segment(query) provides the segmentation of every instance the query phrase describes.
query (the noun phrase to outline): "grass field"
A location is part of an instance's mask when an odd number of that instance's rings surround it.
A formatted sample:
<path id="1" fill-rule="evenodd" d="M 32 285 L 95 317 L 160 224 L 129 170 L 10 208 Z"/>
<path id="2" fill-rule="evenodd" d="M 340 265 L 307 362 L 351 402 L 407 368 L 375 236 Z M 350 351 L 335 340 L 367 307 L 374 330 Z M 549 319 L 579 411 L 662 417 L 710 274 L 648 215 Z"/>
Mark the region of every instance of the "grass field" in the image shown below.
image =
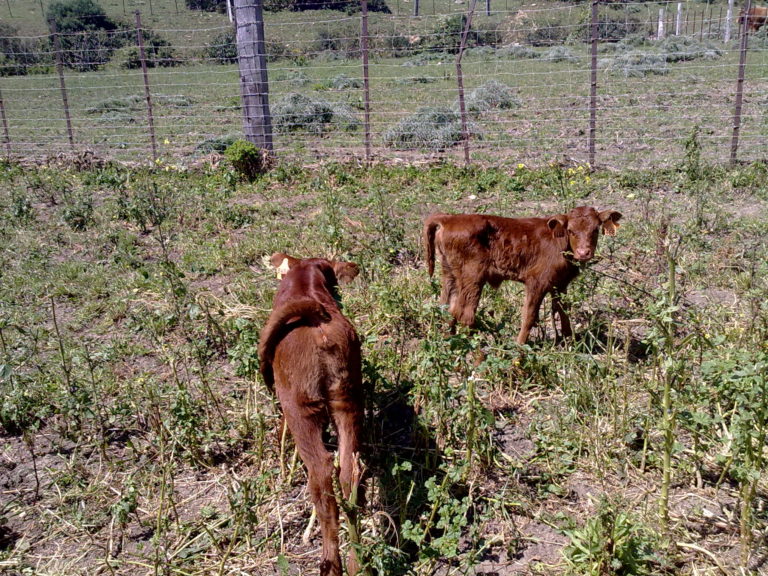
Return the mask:
<path id="1" fill-rule="evenodd" d="M 670 45 L 650 42 L 641 45 L 601 43 L 599 60 L 596 145 L 598 165 L 617 167 L 673 166 L 683 160 L 685 140 L 697 129 L 704 159 L 723 163 L 729 158 L 739 55 L 735 39 L 730 45 L 695 34 Z M 524 57 L 512 50 L 528 26 L 526 18 L 573 32 L 583 29 L 585 7 L 563 4 L 518 7 L 505 5 L 504 11 L 475 17 L 474 30 L 507 34 L 504 49 L 476 48 L 467 52 L 463 65 L 467 95 L 491 80 L 507 85 L 516 95 L 519 106 L 477 114 L 474 119 L 473 160 L 485 164 L 537 164 L 555 159 L 588 160 L 590 62 L 588 44 L 573 39 L 562 45 L 530 48 Z M 208 152 L 207 142 L 242 134 L 238 70 L 235 65 L 214 65 L 204 51 L 208 43 L 230 27 L 225 15 L 190 11 L 166 0 L 139 5 L 126 1 L 126 13 L 140 7 L 146 24 L 171 41 L 184 66 L 149 70 L 158 154 L 168 161 L 191 163 Z M 426 2 L 422 18 L 372 14 L 373 43 L 379 47 L 372 56 L 370 77 L 373 150 L 378 158 L 390 160 L 425 160 L 444 153 L 433 150 L 401 151 L 385 145 L 386 133 L 421 107 L 456 109 L 458 94 L 454 54 L 409 50 L 408 42 L 433 36 L 442 24 L 441 14 L 461 12 L 466 7 L 440 1 L 431 12 Z M 267 40 L 274 52 L 284 55 L 269 64 L 270 100 L 273 109 L 292 92 L 344 106 L 356 121 L 362 121 L 361 64 L 355 52 L 358 16 L 322 11 L 301 13 L 266 13 Z M 146 160 L 151 150 L 143 81 L 140 71 L 122 69 L 119 57 L 99 71 L 83 73 L 68 70 L 65 75 L 76 149 L 91 149 L 107 157 L 134 162 Z M 2 93 L 14 155 L 46 157 L 70 149 L 58 77 L 52 73 L 3 78 Z M 767 85 L 765 30 L 752 38 L 746 75 L 739 159 L 750 162 L 764 157 L 768 126 L 763 120 Z M 276 149 L 283 157 L 303 162 L 361 156 L 364 148 L 362 129 L 353 130 L 300 131 L 275 134 Z M 33 34 L 39 21 L 40 2 L 9 2 L 12 24 Z M 636 58 L 655 57 L 651 72 L 640 72 L 621 59 L 628 54 Z M 641 12 L 650 18 L 654 10 L 643 4 L 626 7 L 627 16 Z M 122 1 L 104 2 L 109 13 L 121 18 Z M 406 42 L 397 58 L 381 47 Z M 457 147 L 445 154 L 459 154 Z"/>
<path id="2" fill-rule="evenodd" d="M 768 190 L 764 163 L 727 169 L 704 162 L 693 137 L 681 164 L 665 170 L 593 172 L 572 164 L 466 170 L 447 164 L 369 167 L 331 163 L 311 169 L 284 163 L 250 185 L 223 165 L 187 171 L 163 165 L 150 169 L 95 164 L 1 165 L 0 196 L 0 568 L 6 574 L 69 575 L 310 574 L 317 569 L 319 538 L 316 527 L 302 540 L 310 515 L 304 469 L 278 435 L 279 409 L 257 375 L 256 343 L 278 281 L 263 259 L 279 249 L 300 256 L 333 256 L 359 262 L 363 274 L 342 290 L 343 305 L 363 341 L 365 383 L 371 386 L 364 460 L 370 474 L 360 550 L 373 574 L 762 574 L 766 568 L 766 432 L 768 428 L 766 214 Z M 573 283 L 569 295 L 577 338 L 556 346 L 544 304 L 542 325 L 528 347 L 516 346 L 522 289 L 511 282 L 483 294 L 479 330 L 448 335 L 446 313 L 437 305 L 438 283 L 428 278 L 421 258 L 420 220 L 434 210 L 524 215 L 557 213 L 583 203 L 624 213 L 617 237 L 602 237 L 596 261 Z"/>

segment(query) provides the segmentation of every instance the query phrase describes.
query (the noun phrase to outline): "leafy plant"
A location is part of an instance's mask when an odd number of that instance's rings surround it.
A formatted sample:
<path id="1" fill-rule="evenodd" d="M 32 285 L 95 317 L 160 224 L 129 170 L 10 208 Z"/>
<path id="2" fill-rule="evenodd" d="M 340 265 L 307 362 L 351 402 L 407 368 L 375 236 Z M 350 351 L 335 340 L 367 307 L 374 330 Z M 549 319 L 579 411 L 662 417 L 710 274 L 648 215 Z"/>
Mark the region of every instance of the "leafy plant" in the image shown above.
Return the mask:
<path id="1" fill-rule="evenodd" d="M 654 535 L 647 529 L 643 528 L 639 520 L 623 510 L 624 506 L 619 502 L 602 499 L 599 503 L 595 514 L 585 522 L 582 528 L 566 530 L 566 534 L 571 540 L 564 550 L 564 555 L 573 573 L 594 576 L 614 575 L 621 576 L 639 575 L 651 573 L 653 554 L 656 544 Z"/>
<path id="2" fill-rule="evenodd" d="M 94 222 L 94 215 L 93 198 L 91 194 L 83 192 L 83 193 L 74 194 L 65 204 L 62 213 L 62 217 L 72 230 L 80 232 L 87 230 L 90 225 Z"/>
<path id="3" fill-rule="evenodd" d="M 241 139 L 236 141 L 227 147 L 224 154 L 227 159 L 232 165 L 239 175 L 247 181 L 251 182 L 267 171 L 271 165 L 269 151 L 260 149 L 253 143 Z"/>

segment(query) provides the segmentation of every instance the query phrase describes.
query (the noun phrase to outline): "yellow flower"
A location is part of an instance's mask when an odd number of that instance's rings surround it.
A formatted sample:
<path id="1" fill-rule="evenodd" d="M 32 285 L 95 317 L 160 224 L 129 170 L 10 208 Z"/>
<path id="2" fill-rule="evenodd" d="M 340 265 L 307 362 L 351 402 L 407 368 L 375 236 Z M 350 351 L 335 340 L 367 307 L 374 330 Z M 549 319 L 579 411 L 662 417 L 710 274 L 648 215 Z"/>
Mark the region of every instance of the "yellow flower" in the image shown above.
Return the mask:
<path id="1" fill-rule="evenodd" d="M 522 169 L 526 167 L 525 166 L 523 163 L 518 163 L 517 167 L 518 169 Z"/>
<path id="2" fill-rule="evenodd" d="M 165 138 L 163 143 L 166 145 L 169 145 L 170 144 L 170 140 L 167 138 Z"/>

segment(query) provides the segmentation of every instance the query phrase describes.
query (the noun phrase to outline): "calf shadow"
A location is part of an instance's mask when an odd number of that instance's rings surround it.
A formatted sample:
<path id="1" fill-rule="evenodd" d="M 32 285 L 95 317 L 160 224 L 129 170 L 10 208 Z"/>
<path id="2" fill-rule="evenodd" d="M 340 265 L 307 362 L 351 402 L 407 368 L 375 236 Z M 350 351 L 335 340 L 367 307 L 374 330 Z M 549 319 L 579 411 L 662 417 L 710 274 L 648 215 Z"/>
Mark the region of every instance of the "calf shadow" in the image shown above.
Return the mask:
<path id="1" fill-rule="evenodd" d="M 414 384 L 405 378 L 394 381 L 386 378 L 377 367 L 364 361 L 364 377 L 369 387 L 367 413 L 367 442 L 368 448 L 365 460 L 371 481 L 376 483 L 375 501 L 370 502 L 366 514 L 375 514 L 377 529 L 392 554 L 386 554 L 386 558 L 377 558 L 385 564 L 378 568 L 388 575 L 402 576 L 408 573 L 417 557 L 418 549 L 415 544 L 400 538 L 403 524 L 409 520 L 418 526 L 421 515 L 429 508 L 426 481 L 437 473 L 442 460 L 442 455 L 430 431 L 420 421 L 410 399 L 410 392 Z"/>

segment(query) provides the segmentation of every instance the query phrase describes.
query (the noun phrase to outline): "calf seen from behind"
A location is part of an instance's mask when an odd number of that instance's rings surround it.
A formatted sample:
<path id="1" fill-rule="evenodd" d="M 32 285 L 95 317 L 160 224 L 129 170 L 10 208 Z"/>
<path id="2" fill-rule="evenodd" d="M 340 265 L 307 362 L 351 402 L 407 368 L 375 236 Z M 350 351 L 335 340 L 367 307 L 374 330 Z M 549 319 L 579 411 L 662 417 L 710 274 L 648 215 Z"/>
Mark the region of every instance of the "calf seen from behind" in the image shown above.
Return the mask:
<path id="1" fill-rule="evenodd" d="M 339 467 L 338 483 L 345 499 L 357 488 L 361 480 L 356 460 L 359 451 L 364 412 L 361 372 L 361 346 L 355 329 L 341 311 L 335 297 L 337 284 L 355 279 L 359 270 L 356 264 L 319 258 L 297 259 L 282 253 L 272 255 L 272 264 L 281 271 L 285 272 L 274 299 L 272 312 L 260 335 L 259 349 L 260 371 L 267 386 L 275 392 L 280 402 L 285 422 L 293 437 L 300 456 L 307 468 L 309 489 L 319 520 L 322 536 L 321 576 L 342 576 L 342 568 L 339 547 L 339 509 L 334 491 L 334 456 L 324 446 L 323 433 L 328 424 L 332 423 L 338 435 Z M 347 564 L 347 574 L 354 575 L 357 571 L 357 560 L 353 552 Z"/>
<path id="2" fill-rule="evenodd" d="M 615 235 L 622 214 L 612 210 L 598 211 L 591 207 L 578 207 L 567 213 L 541 218 L 514 218 L 477 214 L 433 214 L 425 220 L 423 232 L 429 276 L 433 276 L 435 257 L 439 257 L 442 269 L 442 286 L 440 302 L 447 306 L 452 317 L 452 329 L 457 322 L 473 327 L 483 287 L 486 283 L 497 289 L 504 280 L 520 281 L 525 285 L 525 299 L 522 312 L 522 322 L 517 342 L 524 345 L 538 318 L 539 309 L 546 294 L 551 294 L 553 318 L 559 316 L 563 338 L 573 335 L 570 322 L 561 298 L 570 282 L 578 275 L 579 265 L 588 262 L 594 256 L 600 230 L 609 235 Z"/>

